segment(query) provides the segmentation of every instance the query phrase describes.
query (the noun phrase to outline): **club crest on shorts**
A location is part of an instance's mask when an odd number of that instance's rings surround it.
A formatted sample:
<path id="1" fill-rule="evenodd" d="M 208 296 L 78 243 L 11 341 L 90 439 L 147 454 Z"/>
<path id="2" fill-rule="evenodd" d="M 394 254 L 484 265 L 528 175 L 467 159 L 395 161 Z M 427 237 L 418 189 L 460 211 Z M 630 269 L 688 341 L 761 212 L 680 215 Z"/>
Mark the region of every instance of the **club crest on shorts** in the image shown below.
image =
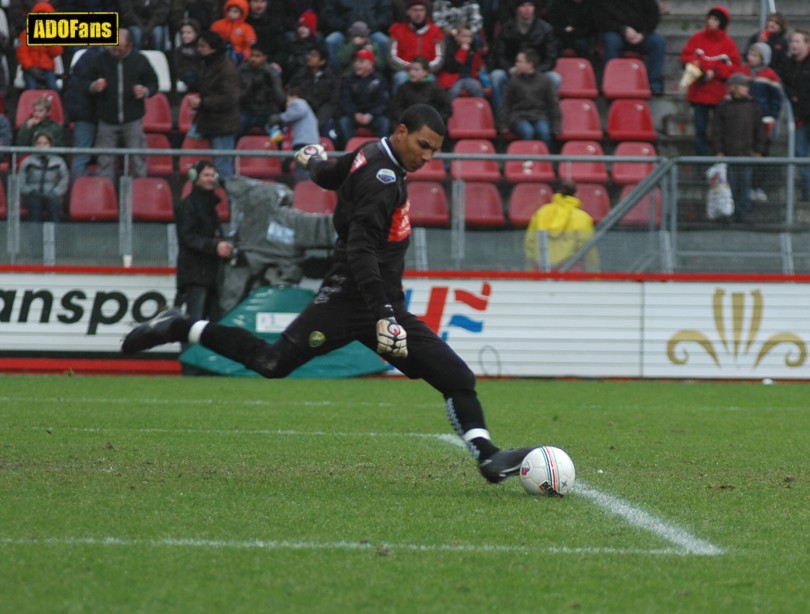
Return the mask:
<path id="1" fill-rule="evenodd" d="M 316 348 L 321 346 L 325 343 L 326 339 L 325 334 L 320 331 L 312 331 L 309 336 L 308 343 L 311 348 Z"/>
<path id="2" fill-rule="evenodd" d="M 376 177 L 378 180 L 384 184 L 388 184 L 392 183 L 396 181 L 396 176 L 393 170 L 387 169 L 382 169 L 377 172 Z"/>

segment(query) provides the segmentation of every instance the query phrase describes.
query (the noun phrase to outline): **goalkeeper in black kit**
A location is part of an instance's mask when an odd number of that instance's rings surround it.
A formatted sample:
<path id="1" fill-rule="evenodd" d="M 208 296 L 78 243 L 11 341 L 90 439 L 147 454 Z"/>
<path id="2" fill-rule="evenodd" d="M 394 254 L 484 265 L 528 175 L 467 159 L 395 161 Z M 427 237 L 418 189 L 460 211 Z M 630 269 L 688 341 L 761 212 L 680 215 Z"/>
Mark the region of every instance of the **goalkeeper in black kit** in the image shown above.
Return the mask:
<path id="1" fill-rule="evenodd" d="M 165 310 L 131 330 L 123 341 L 122 352 L 130 354 L 171 342 L 197 343 L 268 378 L 282 378 L 309 360 L 357 340 L 380 355 L 409 378 L 421 378 L 443 394 L 450 423 L 477 460 L 481 474 L 494 484 L 518 473 L 523 459 L 532 448 L 503 450 L 493 445 L 475 389 L 475 376 L 463 360 L 424 323 L 405 309 L 402 285 L 405 257 L 411 233 L 406 173 L 418 170 L 441 149 L 446 131 L 442 118 L 432 107 L 417 103 L 404 111 L 391 136 L 365 144 L 355 151 L 329 160 L 321 145 L 309 145 L 295 153 L 295 163 L 307 168 L 314 182 L 323 188 L 337 191 L 338 201 L 333 220 L 337 235 L 333 265 L 313 300 L 274 343 L 268 343 L 244 329 L 203 321 L 192 321 L 176 309 Z"/>

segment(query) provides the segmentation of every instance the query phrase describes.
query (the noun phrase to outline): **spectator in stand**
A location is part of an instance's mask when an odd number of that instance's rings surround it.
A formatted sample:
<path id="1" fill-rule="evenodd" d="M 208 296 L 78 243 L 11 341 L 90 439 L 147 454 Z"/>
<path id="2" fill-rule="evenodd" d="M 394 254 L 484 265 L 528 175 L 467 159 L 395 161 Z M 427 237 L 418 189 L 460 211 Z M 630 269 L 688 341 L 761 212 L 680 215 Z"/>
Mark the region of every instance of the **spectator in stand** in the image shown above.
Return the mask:
<path id="1" fill-rule="evenodd" d="M 531 48 L 537 51 L 540 60 L 535 69 L 547 75 L 557 88 L 561 81 L 561 76 L 553 71 L 558 55 L 557 41 L 552 26 L 537 15 L 537 1 L 520 1 L 514 5 L 514 14 L 502 24 L 500 33 L 494 42 L 492 54 L 490 56 L 493 110 L 498 114 L 509 74 L 514 70 L 517 54 L 524 49 Z"/>
<path id="2" fill-rule="evenodd" d="M 691 36 L 682 50 L 680 58 L 683 63 L 694 65 L 701 74 L 688 88 L 687 99 L 694 111 L 695 129 L 695 155 L 704 156 L 711 155 L 708 133 L 709 120 L 713 111 L 726 95 L 726 79 L 732 74 L 740 70 L 740 56 L 736 44 L 725 32 L 730 20 L 730 12 L 724 6 L 715 6 L 708 11 L 704 29 Z"/>
<path id="3" fill-rule="evenodd" d="M 13 145 L 13 132 L 10 119 L 8 117 L 5 113 L 0 113 L 0 147 L 7 147 Z"/>
<path id="4" fill-rule="evenodd" d="M 550 7 L 547 16 L 547 20 L 553 27 L 555 35 L 558 41 L 558 48 L 561 55 L 572 53 L 576 56 L 593 60 L 598 48 L 597 36 L 598 30 L 597 23 L 594 19 L 592 12 L 594 0 L 555 0 Z"/>
<path id="5" fill-rule="evenodd" d="M 64 48 L 60 45 L 28 46 L 26 33 L 24 29 L 19 35 L 16 50 L 16 55 L 18 63 L 22 69 L 26 89 L 43 89 L 58 90 L 55 72 L 55 58 L 62 56 Z M 54 7 L 48 2 L 39 2 L 33 6 L 32 13 L 51 13 L 55 11 Z"/>
<path id="6" fill-rule="evenodd" d="M 51 133 L 43 131 L 37 131 L 34 137 L 33 147 L 42 148 L 42 153 L 33 154 L 26 157 L 19 166 L 18 173 L 23 204 L 28 212 L 28 220 L 36 222 L 41 221 L 42 210 L 47 211 L 49 219 L 54 222 L 59 222 L 63 198 L 69 186 L 69 175 L 66 163 L 61 156 L 49 154 L 47 150 L 54 146 Z"/>
<path id="7" fill-rule="evenodd" d="M 758 102 L 749 94 L 749 77 L 740 72 L 731 75 L 726 82 L 729 93 L 717 107 L 712 122 L 712 141 L 715 155 L 719 157 L 760 157 L 765 151 L 765 135 L 761 110 Z M 745 223 L 751 223 L 752 208 L 750 196 L 753 170 L 751 165 L 730 163 L 728 170 L 728 177 L 735 206 L 735 218 Z"/>
<path id="8" fill-rule="evenodd" d="M 318 119 L 320 134 L 329 137 L 333 142 L 337 141 L 336 123 L 334 119 L 337 113 L 340 89 L 337 80 L 328 65 L 328 60 L 324 46 L 319 45 L 312 49 L 307 56 L 307 65 L 292 76 L 288 85 L 299 89 L 301 97 L 305 99 L 312 108 Z"/>
<path id="9" fill-rule="evenodd" d="M 804 30 L 796 30 L 790 37 L 790 53 L 782 77 L 786 94 L 791 103 L 794 117 L 796 132 L 796 139 L 795 152 L 797 156 L 807 158 L 810 154 L 810 33 Z M 807 203 L 810 199 L 810 166 L 804 165 L 799 166 L 801 193 L 801 200 Z"/>
<path id="10" fill-rule="evenodd" d="M 51 136 L 51 146 L 64 147 L 65 144 L 62 125 L 54 121 L 50 116 L 52 104 L 52 96 L 45 94 L 38 97 L 33 101 L 30 115 L 23 122 L 17 134 L 16 144 L 19 146 L 33 146 L 35 133 L 46 132 Z"/>
<path id="11" fill-rule="evenodd" d="M 33 7 L 43 0 L 10 0 L 6 11 L 9 24 L 10 35 L 12 39 L 17 39 L 21 33 L 25 31 L 27 14 L 32 11 Z"/>
<path id="12" fill-rule="evenodd" d="M 289 45 L 290 39 L 287 34 L 294 32 L 297 24 L 298 17 L 304 9 L 300 7 L 301 1 L 271 0 L 268 5 L 268 0 L 249 0 L 249 12 L 246 22 L 253 27 L 259 43 L 267 52 L 269 61 L 281 72 L 289 54 Z"/>
<path id="13" fill-rule="evenodd" d="M 369 130 L 374 136 L 381 138 L 389 135 L 390 121 L 388 117 L 389 97 L 388 85 L 384 77 L 375 71 L 374 66 L 375 58 L 369 50 L 361 50 L 356 53 L 353 74 L 343 78 L 341 86 L 339 130 L 341 140 L 339 147 L 345 146 L 349 139 L 355 135 L 358 128 Z"/>
<path id="14" fill-rule="evenodd" d="M 289 47 L 290 51 L 284 70 L 286 74 L 290 75 L 294 74 L 306 66 L 309 53 L 312 49 L 324 45 L 323 40 L 318 31 L 318 18 L 315 12 L 311 10 L 306 10 L 300 15 L 295 33 L 295 37 Z"/>
<path id="15" fill-rule="evenodd" d="M 171 6 L 171 0 L 119 0 L 121 19 L 121 25 L 129 30 L 133 40 L 133 46 L 134 50 L 149 49 L 163 51 L 167 48 L 170 10 Z"/>
<path id="16" fill-rule="evenodd" d="M 768 156 L 770 143 L 777 120 L 781 112 L 783 94 L 780 79 L 776 72 L 769 67 L 771 56 L 771 48 L 767 43 L 757 42 L 750 46 L 746 56 L 747 64 L 743 65 L 741 72 L 749 78 L 749 91 L 752 97 L 759 103 L 762 114 L 762 120 L 765 131 L 765 144 L 763 155 Z M 769 174 L 768 169 L 762 166 L 755 166 L 753 172 L 753 188 L 751 192 L 751 201 L 766 202 L 768 198 L 762 186 L 767 182 Z"/>
<path id="17" fill-rule="evenodd" d="M 237 138 L 248 133 L 251 128 L 257 127 L 263 129 L 268 122 L 269 117 L 280 112 L 283 108 L 285 103 L 285 95 L 280 72 L 268 62 L 268 55 L 259 43 L 254 43 L 251 49 L 249 59 L 239 67 L 241 87 L 240 104 L 240 115 L 241 127 Z"/>
<path id="18" fill-rule="evenodd" d="M 652 94 L 658 96 L 664 94 L 664 66 L 666 51 L 666 39 L 656 32 L 660 17 L 660 10 L 657 0 L 594 0 L 593 17 L 602 32 L 601 38 L 604 50 L 603 57 L 604 63 L 621 56 L 623 52 L 630 51 L 646 56 L 646 65 Z"/>
<path id="19" fill-rule="evenodd" d="M 446 40 L 450 40 L 458 29 L 464 26 L 469 28 L 474 39 L 476 47 L 480 50 L 482 57 L 488 53 L 487 38 L 483 28 L 483 18 L 481 12 L 481 3 L 475 0 L 436 0 L 433 4 L 432 21 L 443 30 Z"/>
<path id="20" fill-rule="evenodd" d="M 392 13 L 391 18 L 391 24 L 406 21 L 410 0 L 391 0 L 390 4 Z M 425 3 L 428 15 L 432 15 L 432 10 L 433 0 L 426 0 Z"/>
<path id="21" fill-rule="evenodd" d="M 236 136 L 241 127 L 239 110 L 240 80 L 239 71 L 228 56 L 225 43 L 219 35 L 210 31 L 204 31 L 200 36 L 198 47 L 202 60 L 203 67 L 201 72 L 199 93 L 189 95 L 189 106 L 194 114 L 194 122 L 190 132 L 208 140 L 212 149 L 232 150 L 236 142 Z M 213 157 L 213 162 L 218 174 L 224 181 L 234 175 L 233 156 L 220 156 Z"/>
<path id="22" fill-rule="evenodd" d="M 407 82 L 403 83 L 391 99 L 389 111 L 389 117 L 396 122 L 404 111 L 413 104 L 421 103 L 426 104 L 437 110 L 446 124 L 452 113 L 452 107 L 446 92 L 437 82 L 430 78 L 427 59 L 417 55 L 412 61 L 408 70 L 410 78 Z"/>
<path id="23" fill-rule="evenodd" d="M 375 55 L 375 70 L 381 73 L 387 68 L 385 47 L 381 48 L 371 37 L 371 30 L 368 25 L 364 22 L 359 21 L 352 24 L 347 32 L 349 40 L 337 50 L 337 68 L 335 74 L 344 75 L 352 74 L 353 68 L 353 62 L 356 52 L 362 49 L 370 50 Z"/>
<path id="24" fill-rule="evenodd" d="M 256 42 L 257 38 L 255 31 L 246 21 L 248 14 L 248 0 L 226 0 L 224 7 L 224 17 L 216 21 L 211 25 L 210 30 L 218 34 L 227 45 L 227 51 L 234 65 L 239 66 L 245 58 L 249 57 L 251 46 Z"/>
<path id="25" fill-rule="evenodd" d="M 561 125 L 561 113 L 557 88 L 545 74 L 535 69 L 540 60 L 537 51 L 529 48 L 517 54 L 514 70 L 507 83 L 500 112 L 501 125 L 517 134 L 520 140 L 542 140 L 551 150 L 553 143 L 553 135 L 559 132 Z"/>
<path id="26" fill-rule="evenodd" d="M 87 73 L 99 55 L 106 52 L 103 47 L 94 46 L 86 49 L 79 59 L 72 65 L 64 96 L 65 109 L 72 124 L 73 146 L 77 148 L 92 148 L 95 142 L 98 118 L 98 112 L 96 107 L 97 97 L 89 92 L 86 85 L 89 80 Z M 71 182 L 88 174 L 88 166 L 91 160 L 91 154 L 73 154 L 71 165 Z"/>
<path id="27" fill-rule="evenodd" d="M 443 68 L 438 76 L 438 84 L 447 91 L 447 97 L 451 100 L 463 94 L 474 97 L 485 97 L 485 87 L 479 78 L 484 65 L 481 51 L 476 45 L 476 40 L 470 28 L 462 24 L 447 38 L 446 59 Z"/>
<path id="28" fill-rule="evenodd" d="M 310 144 L 319 142 L 319 133 L 317 119 L 310 105 L 301 95 L 301 90 L 296 87 L 290 87 L 286 98 L 286 109 L 281 113 L 272 115 L 269 120 L 269 124 L 284 124 L 289 127 L 292 143 L 292 149 L 296 151 Z M 309 174 L 306 168 L 296 164 L 294 180 L 297 182 L 309 179 Z M 292 158 L 285 158 L 282 165 L 287 173 L 292 162 Z"/>
<path id="29" fill-rule="evenodd" d="M 202 30 L 200 24 L 193 18 L 188 18 L 180 25 L 180 45 L 175 48 L 173 57 L 174 63 L 174 73 L 178 82 L 182 82 L 188 92 L 197 92 L 199 87 L 199 78 L 202 62 L 197 46 L 199 36 Z"/>
<path id="30" fill-rule="evenodd" d="M 340 75 L 341 69 L 338 60 L 338 51 L 347 42 L 346 33 L 353 37 L 349 31 L 353 24 L 360 22 L 365 24 L 369 32 L 366 36 L 375 44 L 371 50 L 380 60 L 386 57 L 389 41 L 386 32 L 392 23 L 390 0 L 322 0 L 319 5 L 318 14 L 320 21 L 321 29 L 325 36 L 326 49 L 333 72 Z"/>
<path id="31" fill-rule="evenodd" d="M 771 50 L 771 59 L 770 66 L 780 77 L 788 58 L 789 50 L 789 42 L 787 37 L 788 29 L 788 23 L 786 18 L 779 12 L 769 13 L 767 17 L 764 30 L 758 31 L 751 35 L 747 44 L 747 48 L 758 42 L 767 44 Z"/>
<path id="32" fill-rule="evenodd" d="M 393 72 L 392 83 L 392 90 L 394 94 L 399 86 L 409 79 L 407 70 L 412 60 L 417 56 L 421 56 L 428 60 L 431 74 L 436 75 L 442 67 L 444 60 L 444 38 L 442 30 L 428 19 L 428 14 L 425 0 L 409 0 L 406 20 L 392 24 L 389 30 L 389 64 Z"/>
<path id="33" fill-rule="evenodd" d="M 184 20 L 191 18 L 195 19 L 200 25 L 201 31 L 209 29 L 214 20 L 218 18 L 218 0 L 172 0 L 171 10 L 169 20 L 172 32 L 178 33 Z"/>

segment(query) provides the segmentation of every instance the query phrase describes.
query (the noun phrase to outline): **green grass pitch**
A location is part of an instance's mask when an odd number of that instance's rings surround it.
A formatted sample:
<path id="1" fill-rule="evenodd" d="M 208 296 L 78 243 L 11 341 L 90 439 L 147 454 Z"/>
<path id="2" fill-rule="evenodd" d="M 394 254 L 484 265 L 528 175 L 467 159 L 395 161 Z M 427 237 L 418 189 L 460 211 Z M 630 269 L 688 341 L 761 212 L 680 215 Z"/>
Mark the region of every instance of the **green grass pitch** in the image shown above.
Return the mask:
<path id="1" fill-rule="evenodd" d="M 478 383 L 494 442 L 509 447 L 548 443 L 566 449 L 578 467 L 575 492 L 561 500 L 527 496 L 516 478 L 497 486 L 485 484 L 468 454 L 452 436 L 440 396 L 426 384 L 398 379 L 264 381 L 259 379 L 4 376 L 0 386 L 0 611 L 22 612 L 421 612 L 800 612 L 810 603 L 810 487 L 810 403 L 806 384 L 503 380 Z"/>

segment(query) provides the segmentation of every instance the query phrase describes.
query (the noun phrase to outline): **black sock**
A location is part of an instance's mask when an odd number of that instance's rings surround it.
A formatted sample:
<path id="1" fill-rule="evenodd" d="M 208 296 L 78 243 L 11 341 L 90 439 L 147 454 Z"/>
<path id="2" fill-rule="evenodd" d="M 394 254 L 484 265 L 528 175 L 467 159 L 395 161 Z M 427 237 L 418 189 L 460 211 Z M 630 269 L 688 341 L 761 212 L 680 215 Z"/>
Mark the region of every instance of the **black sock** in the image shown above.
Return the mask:
<path id="1" fill-rule="evenodd" d="M 190 330 L 193 323 L 191 319 L 187 317 L 179 318 L 172 322 L 170 328 L 169 333 L 171 341 L 175 341 L 183 343 L 187 343 Z"/>

